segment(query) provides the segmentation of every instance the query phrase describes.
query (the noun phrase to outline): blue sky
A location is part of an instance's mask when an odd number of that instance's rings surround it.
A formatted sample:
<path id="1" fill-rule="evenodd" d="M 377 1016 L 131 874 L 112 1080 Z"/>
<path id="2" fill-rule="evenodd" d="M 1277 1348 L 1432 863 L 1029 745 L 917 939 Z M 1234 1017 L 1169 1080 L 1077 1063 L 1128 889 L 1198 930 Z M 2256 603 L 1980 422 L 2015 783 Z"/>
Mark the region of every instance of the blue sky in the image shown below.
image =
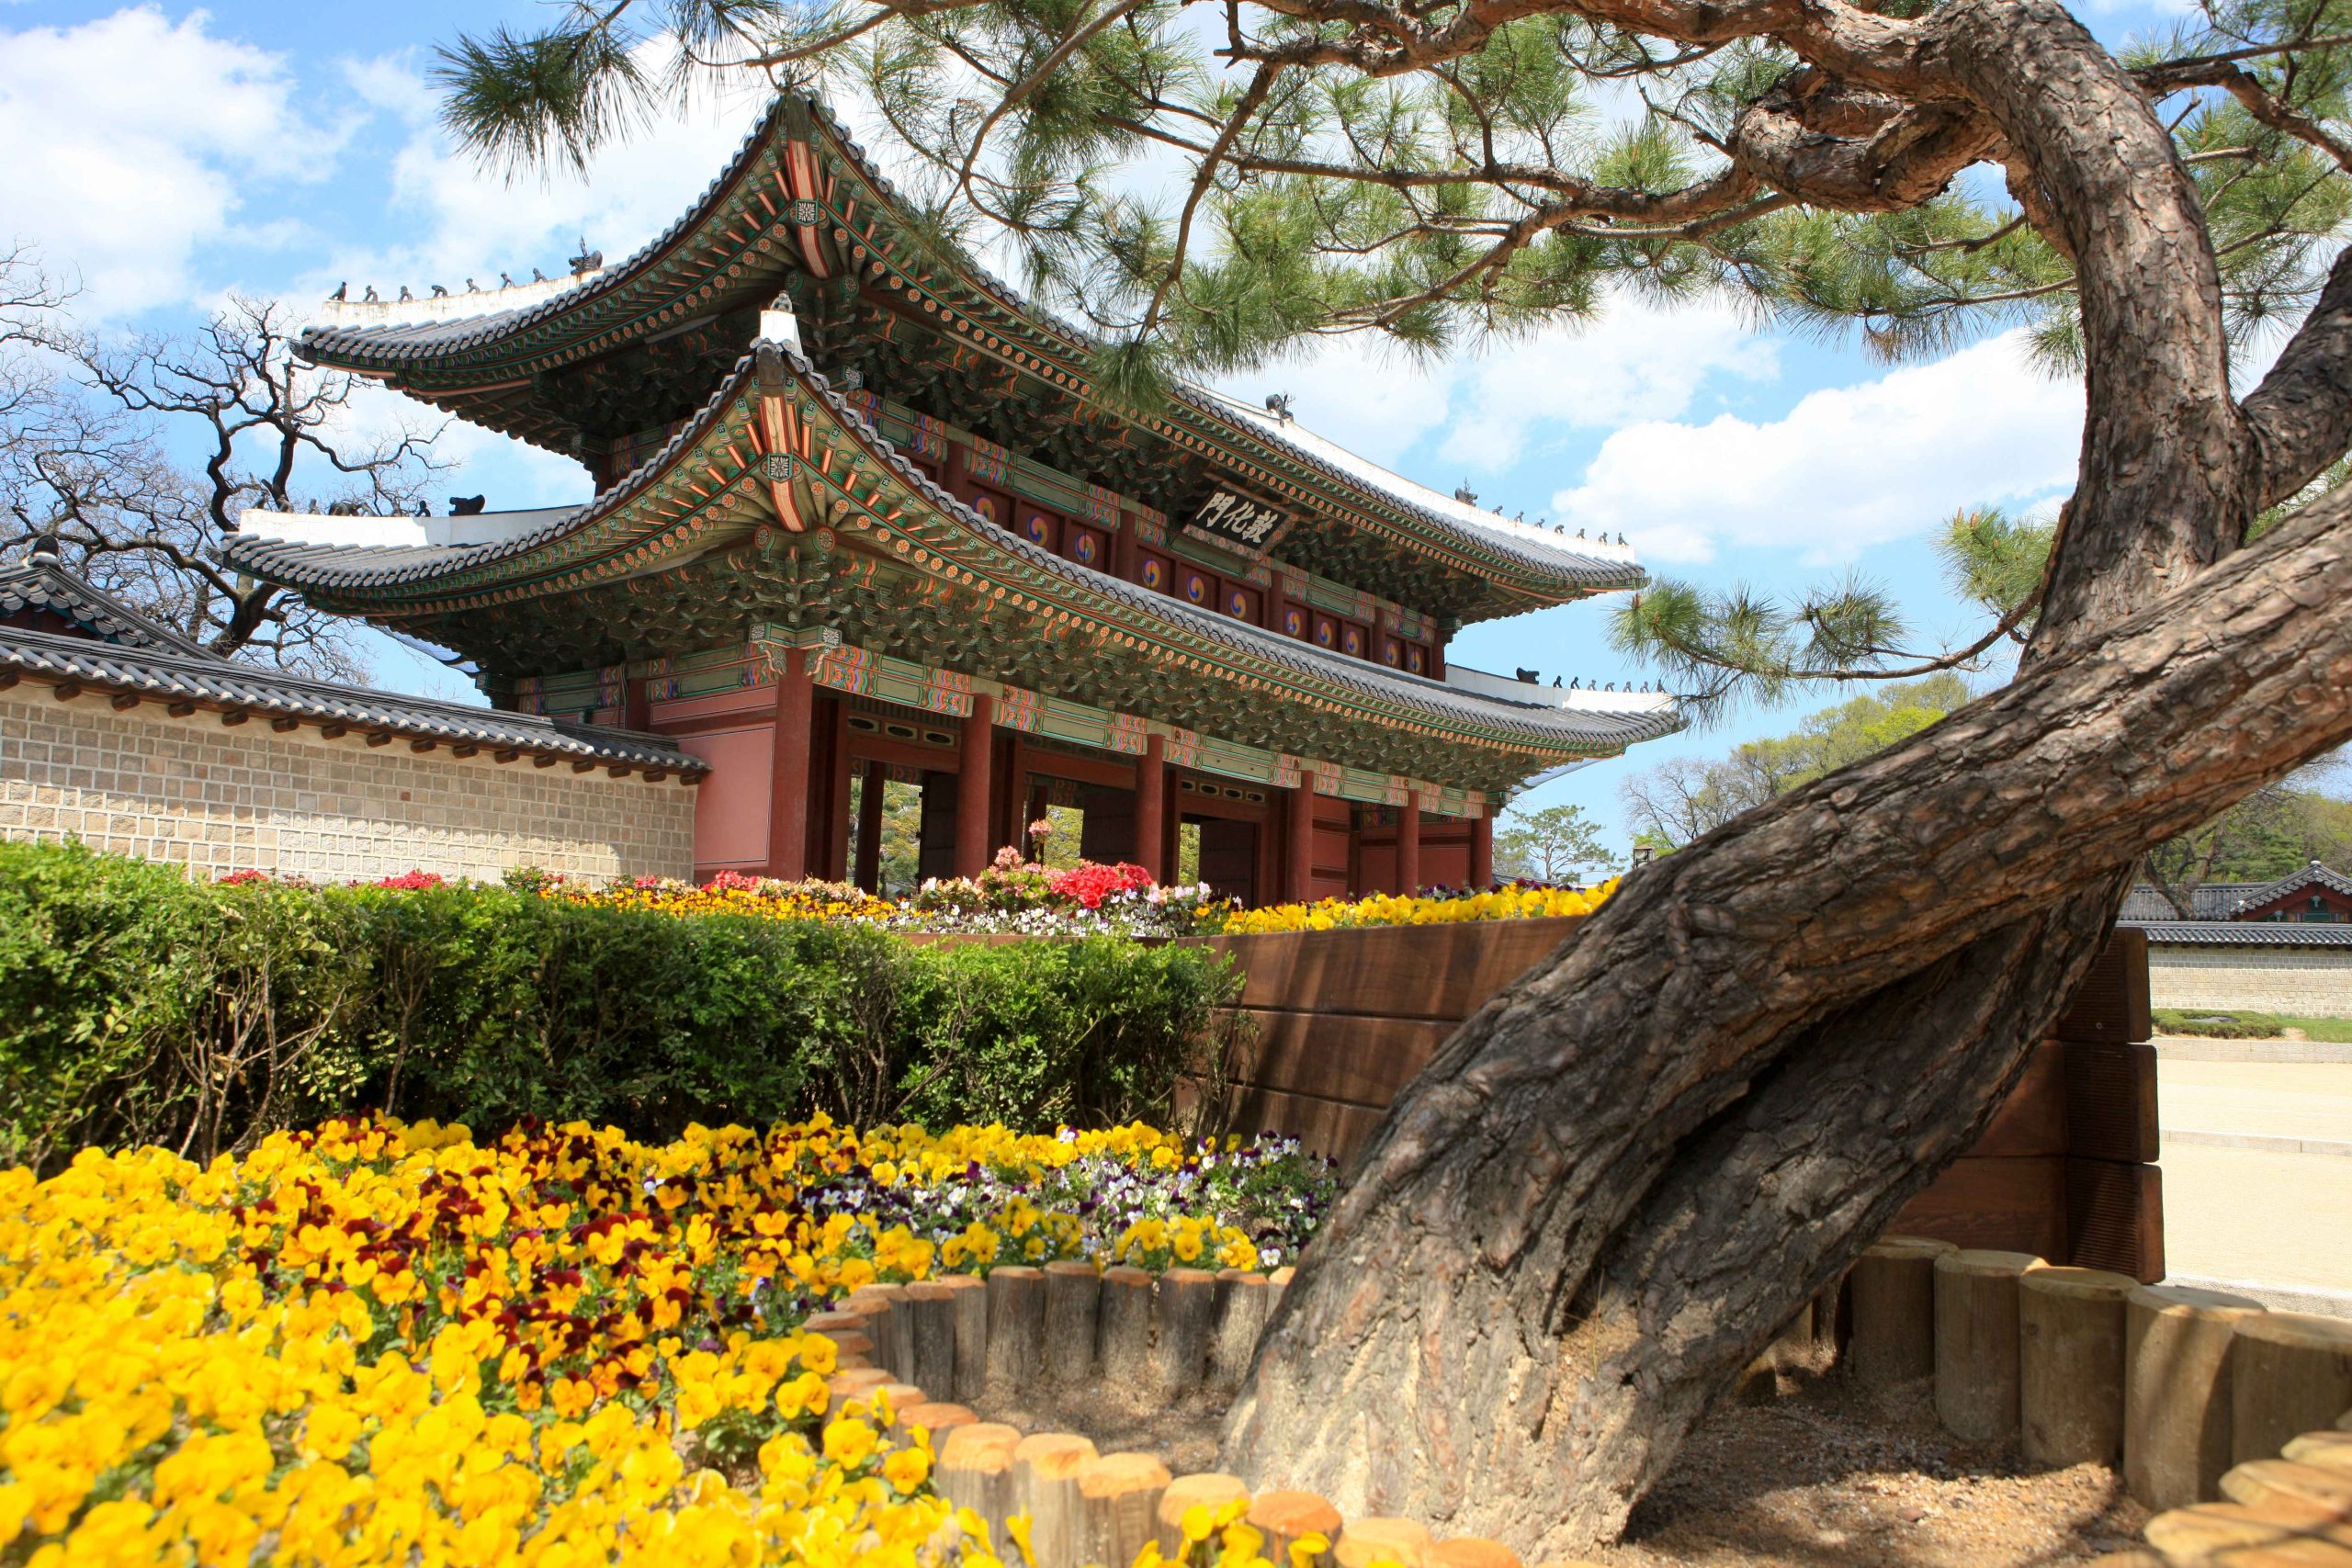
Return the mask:
<path id="1" fill-rule="evenodd" d="M 0 0 L 0 238 L 33 243 L 51 268 L 80 279 L 85 310 L 112 332 L 185 329 L 232 288 L 307 308 L 345 279 L 383 291 L 559 269 L 581 235 L 612 257 L 628 253 L 684 209 L 750 122 L 755 94 L 708 103 L 606 157 L 588 179 L 507 184 L 456 157 L 436 130 L 427 71 L 434 42 L 497 19 L 530 20 L 533 4 L 96 6 Z M 1594 326 L 1551 333 L 1426 372 L 1356 341 L 1235 381 L 1238 393 L 1290 392 L 1304 423 L 1403 472 L 1446 490 L 1465 479 L 1487 505 L 1628 535 L 1653 570 L 1717 587 L 1739 581 L 1782 592 L 1851 570 L 1887 586 L 1927 641 L 1967 637 L 1979 624 L 1944 590 L 1928 538 L 1962 505 L 2052 506 L 2071 482 L 2080 420 L 2080 390 L 2027 367 L 2012 342 L 1990 338 L 1933 363 L 1886 367 L 1849 343 L 1822 344 L 1755 328 L 1726 306 L 1619 304 Z M 1638 678 L 1606 648 L 1604 600 L 1468 629 L 1453 646 L 1457 660 L 1499 671 L 1523 665 L 1602 682 Z M 504 508 L 586 499 L 588 485 L 573 463 L 459 428 L 443 447 L 466 464 L 447 488 Z M 1526 803 L 1576 802 L 1625 842 L 1618 784 L 1626 773 L 1679 753 L 1718 755 L 1739 739 L 1789 729 L 1812 702 L 1646 746 L 1546 785 Z M 447 694 L 470 692 L 447 673 L 380 638 L 371 654 L 380 684 Z M 2155 10 L 2111 6 L 2085 16 L 2103 38 L 2162 25 Z M 402 412 L 379 395 L 361 417 L 388 421 Z"/>

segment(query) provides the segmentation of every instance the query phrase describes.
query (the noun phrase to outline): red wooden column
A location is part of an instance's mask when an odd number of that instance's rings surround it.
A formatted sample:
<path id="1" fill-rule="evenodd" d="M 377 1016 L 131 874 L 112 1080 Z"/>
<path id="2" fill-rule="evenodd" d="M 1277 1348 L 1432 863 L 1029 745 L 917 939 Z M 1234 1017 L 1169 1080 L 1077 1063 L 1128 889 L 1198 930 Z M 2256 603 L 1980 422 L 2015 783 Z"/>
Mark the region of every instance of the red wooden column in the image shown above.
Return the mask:
<path id="1" fill-rule="evenodd" d="M 888 765 L 876 760 L 863 763 L 857 825 L 857 849 L 854 879 L 857 886 L 870 892 L 879 892 L 880 852 Z"/>
<path id="2" fill-rule="evenodd" d="M 823 822 L 812 824 L 811 863 L 823 879 L 837 883 L 847 880 L 850 831 L 850 783 L 854 767 L 849 751 L 849 700 L 837 697 L 819 701 L 816 730 L 824 741 L 822 750 L 826 778 Z"/>
<path id="3" fill-rule="evenodd" d="M 1169 867 L 1164 851 L 1165 784 L 1165 737 L 1156 733 L 1148 736 L 1146 749 L 1136 766 L 1135 798 L 1135 841 L 1137 861 L 1157 883 L 1164 883 L 1172 868 Z"/>
<path id="4" fill-rule="evenodd" d="M 1419 798 L 1417 791 L 1408 791 L 1398 815 L 1396 859 L 1399 895 L 1408 897 L 1417 892 L 1420 885 L 1419 856 Z"/>
<path id="5" fill-rule="evenodd" d="M 1471 818 L 1469 884 L 1474 890 L 1483 890 L 1493 884 L 1493 818 L 1482 811 L 1481 815 Z"/>
<path id="6" fill-rule="evenodd" d="M 1315 832 L 1316 799 L 1312 773 L 1302 768 L 1300 784 L 1289 792 L 1285 837 L 1286 866 L 1283 897 L 1297 903 L 1310 900 Z"/>
<path id="7" fill-rule="evenodd" d="M 647 678 L 628 674 L 625 664 L 622 688 L 622 728 L 646 733 L 651 729 L 650 691 Z"/>
<path id="8" fill-rule="evenodd" d="M 806 875 L 811 730 L 813 716 L 813 688 L 805 655 L 797 648 L 786 650 L 778 673 L 773 739 L 769 835 L 769 875 L 797 881 Z"/>
<path id="9" fill-rule="evenodd" d="M 975 694 L 969 715 L 963 720 L 957 781 L 955 852 L 955 872 L 958 877 L 977 877 L 989 863 L 991 850 L 989 840 L 992 802 L 993 697 Z"/>

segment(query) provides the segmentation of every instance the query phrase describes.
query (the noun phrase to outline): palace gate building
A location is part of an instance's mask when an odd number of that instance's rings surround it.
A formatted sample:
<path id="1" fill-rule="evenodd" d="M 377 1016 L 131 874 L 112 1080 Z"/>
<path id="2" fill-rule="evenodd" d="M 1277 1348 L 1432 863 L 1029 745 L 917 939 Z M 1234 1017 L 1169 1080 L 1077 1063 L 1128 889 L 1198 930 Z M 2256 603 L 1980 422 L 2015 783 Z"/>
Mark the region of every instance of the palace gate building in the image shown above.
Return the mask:
<path id="1" fill-rule="evenodd" d="M 1090 341 L 918 231 L 889 186 L 819 104 L 779 99 L 688 213 L 634 256 L 548 283 L 411 301 L 336 301 L 301 341 L 306 355 L 583 463 L 597 489 L 585 506 L 445 517 L 247 516 L 227 555 L 242 570 L 469 659 L 495 707 L 650 734 L 707 765 L 695 808 L 695 868 L 875 882 L 885 782 L 921 787 L 921 873 L 973 874 L 1051 804 L 1081 811 L 1083 853 L 1173 874 L 1180 833 L 1193 824 L 1204 880 L 1250 902 L 1487 880 L 1494 813 L 1529 778 L 1611 755 L 1680 723 L 1666 694 L 1546 687 L 1453 666 L 1447 642 L 1461 626 L 1642 584 L 1630 550 L 1521 523 L 1408 481 L 1306 433 L 1290 416 L 1188 386 L 1149 415 L 1114 411 L 1089 382 Z"/>

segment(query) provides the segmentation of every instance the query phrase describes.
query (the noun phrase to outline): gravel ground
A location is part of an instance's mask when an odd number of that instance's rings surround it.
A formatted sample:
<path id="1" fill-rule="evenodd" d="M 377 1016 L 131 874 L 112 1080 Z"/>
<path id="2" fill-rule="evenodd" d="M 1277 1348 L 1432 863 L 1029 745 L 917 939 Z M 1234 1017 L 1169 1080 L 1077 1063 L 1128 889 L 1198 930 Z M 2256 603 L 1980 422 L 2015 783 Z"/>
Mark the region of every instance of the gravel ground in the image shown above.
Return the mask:
<path id="1" fill-rule="evenodd" d="M 1600 1568 L 2061 1568 L 2137 1544 L 2147 1512 L 2124 1495 L 2118 1475 L 2099 1465 L 2030 1473 L 2014 1448 L 1963 1445 L 1935 1422 L 1925 1385 L 1874 1397 L 1851 1393 L 1835 1378 L 1800 1368 L 1780 1373 L 1772 1395 L 1726 1401 L 1702 1424 L 1666 1480 L 1640 1505 L 1624 1541 L 1586 1553 Z M 989 1407 L 983 1415 L 1026 1431 L 1082 1431 L 1103 1451 L 1153 1452 L 1177 1474 L 1214 1468 L 1218 1409 L 1196 1403 L 1145 1410 L 1090 1389 L 1046 1405 Z"/>

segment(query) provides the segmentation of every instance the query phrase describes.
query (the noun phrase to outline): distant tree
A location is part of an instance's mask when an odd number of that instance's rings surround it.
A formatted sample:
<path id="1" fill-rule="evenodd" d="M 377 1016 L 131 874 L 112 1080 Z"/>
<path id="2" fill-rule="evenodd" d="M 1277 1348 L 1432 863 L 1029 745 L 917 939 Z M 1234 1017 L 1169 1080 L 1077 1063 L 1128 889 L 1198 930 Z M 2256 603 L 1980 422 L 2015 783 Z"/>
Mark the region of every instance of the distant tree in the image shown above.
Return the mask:
<path id="1" fill-rule="evenodd" d="M 1048 832 L 1031 835 L 1030 853 L 1037 863 L 1057 871 L 1075 868 L 1082 861 L 1083 812 L 1078 808 L 1061 806 L 1047 806 L 1043 820 L 1048 825 Z"/>
<path id="2" fill-rule="evenodd" d="M 1794 734 L 1740 744 L 1724 760 L 1675 758 L 1629 776 L 1621 784 L 1621 795 L 1637 829 L 1671 846 L 1689 842 L 1747 810 L 1905 739 L 1967 703 L 1971 693 L 1962 677 L 1948 671 L 1861 694 L 1806 717 Z"/>
<path id="3" fill-rule="evenodd" d="M 44 536 L 56 537 L 65 560 L 90 580 L 214 650 L 322 674 L 350 676 L 361 671 L 344 622 L 289 592 L 225 568 L 216 557 L 244 509 L 410 513 L 445 466 L 430 455 L 434 433 L 403 425 L 378 436 L 352 429 L 353 378 L 314 370 L 297 360 L 280 307 L 236 296 L 196 333 L 112 341 L 74 323 L 69 296 L 43 282 L 28 252 L 0 257 L 0 559 L 21 552 Z"/>
<path id="4" fill-rule="evenodd" d="M 1560 804 L 1528 812 L 1511 810 L 1497 831 L 1493 842 L 1494 868 L 1499 875 L 1549 883 L 1572 881 L 1581 867 L 1604 865 L 1609 858 L 1595 827 L 1574 804 Z"/>
<path id="5" fill-rule="evenodd" d="M 1672 758 L 1621 780 L 1620 795 L 1641 835 L 1670 847 L 1682 845 L 1715 829 L 1763 797 L 1754 795 L 1751 784 L 1732 763 L 1689 757 Z"/>
<path id="6" fill-rule="evenodd" d="M 914 784 L 886 780 L 883 785 L 883 804 L 877 859 L 878 895 L 891 897 L 902 897 L 913 892 L 920 881 L 921 788 Z M 867 783 L 862 770 L 852 778 L 850 819 L 852 823 L 851 863 L 854 866 L 862 855 L 862 848 L 856 841 L 857 827 L 864 819 L 861 804 Z"/>
<path id="7" fill-rule="evenodd" d="M 2260 789 L 2202 826 L 2154 847 L 2142 860 L 2143 875 L 2181 919 L 2196 918 L 2196 890 L 2210 882 L 2267 882 L 2283 876 L 2314 860 L 2340 871 L 2352 872 L 2352 802 L 2341 797 L 2352 780 L 2352 765 L 2337 758 L 2305 768 L 2283 783 Z"/>
<path id="8" fill-rule="evenodd" d="M 1633 840 L 1633 848 L 1637 857 L 1645 851 L 1657 857 L 1672 853 L 1679 846 L 1664 835 L 1649 829 L 1636 831 Z"/>

